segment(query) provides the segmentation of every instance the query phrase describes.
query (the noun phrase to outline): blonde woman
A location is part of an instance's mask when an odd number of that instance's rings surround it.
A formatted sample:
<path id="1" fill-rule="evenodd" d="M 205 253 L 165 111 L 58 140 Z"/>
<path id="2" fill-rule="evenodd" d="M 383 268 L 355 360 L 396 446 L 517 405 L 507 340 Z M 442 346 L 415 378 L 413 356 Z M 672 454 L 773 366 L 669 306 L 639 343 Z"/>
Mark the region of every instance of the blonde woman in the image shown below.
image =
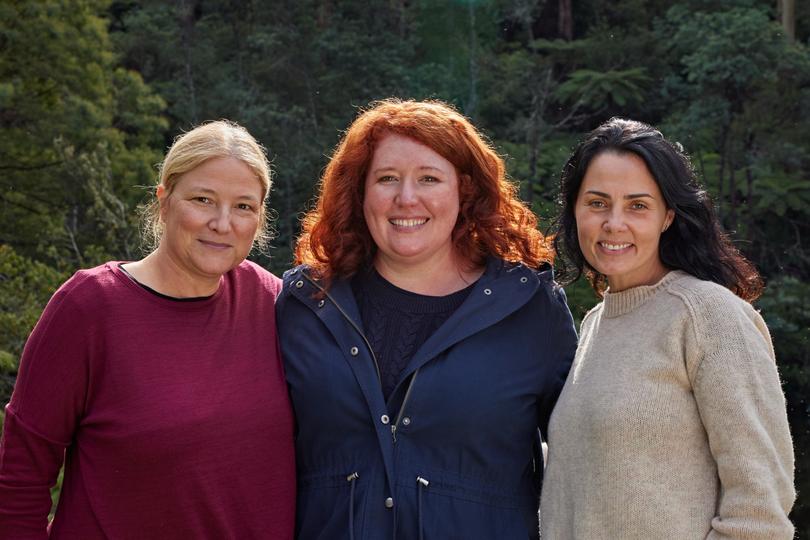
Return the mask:
<path id="1" fill-rule="evenodd" d="M 295 480 L 292 439 L 293 422 L 278 354 L 274 315 L 275 298 L 280 289 L 280 279 L 245 259 L 254 244 L 266 240 L 264 203 L 271 185 L 265 152 L 243 127 L 223 121 L 205 124 L 177 138 L 163 162 L 148 225 L 158 245 L 144 260 L 111 263 L 78 272 L 55 293 L 26 344 L 14 393 L 7 408 L 0 458 L 0 539 L 47 538 L 292 538 Z M 46 523 L 51 503 L 49 492 L 64 461 L 65 471 L 60 500 L 52 524 Z"/>

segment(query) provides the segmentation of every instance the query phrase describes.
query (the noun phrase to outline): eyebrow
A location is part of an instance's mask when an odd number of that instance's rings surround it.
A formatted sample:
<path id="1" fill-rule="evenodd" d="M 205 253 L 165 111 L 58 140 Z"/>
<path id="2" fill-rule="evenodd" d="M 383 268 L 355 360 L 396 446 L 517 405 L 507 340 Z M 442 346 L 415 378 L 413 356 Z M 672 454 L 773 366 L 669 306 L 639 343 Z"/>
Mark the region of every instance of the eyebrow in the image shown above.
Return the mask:
<path id="1" fill-rule="evenodd" d="M 629 194 L 622 197 L 626 200 L 641 198 L 649 198 L 654 199 L 654 197 L 647 193 L 635 193 L 633 194 Z M 612 197 L 606 193 L 594 190 L 589 190 L 585 192 L 591 194 L 610 199 Z"/>
<path id="2" fill-rule="evenodd" d="M 418 166 L 418 170 L 430 170 L 444 173 L 448 172 L 443 169 L 436 167 L 428 165 L 424 165 L 419 167 Z M 372 171 L 372 174 L 378 174 L 387 171 L 391 171 L 396 170 L 396 167 L 382 167 Z"/>
<path id="3" fill-rule="evenodd" d="M 214 190 L 209 188 L 199 187 L 192 187 L 192 191 L 201 193 L 206 194 L 210 194 L 215 195 L 218 193 Z M 237 197 L 238 200 L 245 200 L 258 201 L 259 199 L 252 195 L 243 194 Z"/>

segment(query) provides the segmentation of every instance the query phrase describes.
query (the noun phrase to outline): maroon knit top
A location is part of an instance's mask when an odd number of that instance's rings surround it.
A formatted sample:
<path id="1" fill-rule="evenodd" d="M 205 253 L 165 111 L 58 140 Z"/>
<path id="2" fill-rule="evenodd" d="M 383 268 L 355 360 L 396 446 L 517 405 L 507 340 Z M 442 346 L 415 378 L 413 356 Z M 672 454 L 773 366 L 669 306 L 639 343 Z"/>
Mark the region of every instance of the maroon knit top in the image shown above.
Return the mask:
<path id="1" fill-rule="evenodd" d="M 281 285 L 277 277 L 246 261 L 223 277 L 215 295 L 188 303 L 157 296 L 138 285 L 113 263 L 77 273 L 55 293 L 25 346 L 15 390 L 7 408 L 0 454 L 0 539 L 40 539 L 48 537 L 49 487 L 54 484 L 64 458 L 65 472 L 60 500 L 50 531 L 50 538 L 114 539 L 179 538 L 212 539 L 293 538 L 295 481 L 292 414 L 279 356 L 273 306 Z"/>

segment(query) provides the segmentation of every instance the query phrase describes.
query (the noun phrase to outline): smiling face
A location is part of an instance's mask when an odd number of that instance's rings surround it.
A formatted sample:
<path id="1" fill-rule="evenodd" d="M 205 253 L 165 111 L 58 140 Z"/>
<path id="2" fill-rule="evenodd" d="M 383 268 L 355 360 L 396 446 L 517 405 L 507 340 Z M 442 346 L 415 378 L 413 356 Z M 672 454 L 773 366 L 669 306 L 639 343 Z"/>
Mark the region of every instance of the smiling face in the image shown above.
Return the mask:
<path id="1" fill-rule="evenodd" d="M 178 179 L 170 194 L 161 184 L 157 192 L 164 229 L 158 250 L 184 278 L 203 284 L 216 283 L 222 275 L 241 263 L 249 253 L 260 222 L 263 188 L 256 175 L 244 162 L 232 157 L 221 157 L 207 160 Z"/>
<path id="2" fill-rule="evenodd" d="M 375 261 L 376 267 L 405 268 L 427 265 L 435 269 L 454 269 L 454 251 L 451 238 L 459 213 L 459 179 L 454 165 L 431 149 L 413 139 L 395 134 L 388 134 L 378 142 L 365 179 L 364 216 L 371 235 L 378 249 Z"/>
<path id="3" fill-rule="evenodd" d="M 661 233 L 670 225 L 675 213 L 667 207 L 659 188 L 643 160 L 635 154 L 606 151 L 593 158 L 582 181 L 575 205 L 575 216 L 580 249 L 589 265 L 607 277 L 611 292 L 617 292 L 634 286 L 655 284 L 668 271 L 661 261 L 658 250 Z"/>

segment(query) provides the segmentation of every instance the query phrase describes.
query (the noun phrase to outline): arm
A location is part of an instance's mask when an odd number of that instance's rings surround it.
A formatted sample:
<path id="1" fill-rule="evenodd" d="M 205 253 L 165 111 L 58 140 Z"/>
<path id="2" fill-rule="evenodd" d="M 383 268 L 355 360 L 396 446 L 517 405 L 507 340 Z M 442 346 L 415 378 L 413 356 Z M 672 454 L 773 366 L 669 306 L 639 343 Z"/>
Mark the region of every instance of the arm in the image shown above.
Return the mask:
<path id="1" fill-rule="evenodd" d="M 550 356 L 545 360 L 550 364 L 550 378 L 541 397 L 540 405 L 538 413 L 538 425 L 543 439 L 547 441 L 547 430 L 550 417 L 554 407 L 561 392 L 572 364 L 577 347 L 577 336 L 572 316 L 568 307 L 565 293 L 562 288 L 554 284 L 551 293 L 551 305 L 549 317 L 545 323 L 546 327 L 547 345 L 544 352 Z"/>
<path id="2" fill-rule="evenodd" d="M 84 319 L 67 297 L 66 285 L 52 298 L 27 342 L 21 359 L 19 373 L 11 401 L 6 408 L 6 415 L 0 447 L 0 540 L 47 539 L 47 519 L 51 506 L 50 489 L 55 483 L 64 458 L 65 449 L 69 444 L 84 406 L 87 381 L 84 337 L 92 330 L 82 323 Z"/>
<path id="3" fill-rule="evenodd" d="M 787 516 L 795 498 L 793 483 L 794 459 L 784 400 L 768 331 L 760 316 L 749 305 L 738 302 L 730 303 L 717 299 L 718 303 L 695 310 L 695 331 L 702 356 L 694 375 L 693 390 L 717 468 L 720 484 L 720 497 L 708 539 L 792 539 L 794 530 Z"/>

